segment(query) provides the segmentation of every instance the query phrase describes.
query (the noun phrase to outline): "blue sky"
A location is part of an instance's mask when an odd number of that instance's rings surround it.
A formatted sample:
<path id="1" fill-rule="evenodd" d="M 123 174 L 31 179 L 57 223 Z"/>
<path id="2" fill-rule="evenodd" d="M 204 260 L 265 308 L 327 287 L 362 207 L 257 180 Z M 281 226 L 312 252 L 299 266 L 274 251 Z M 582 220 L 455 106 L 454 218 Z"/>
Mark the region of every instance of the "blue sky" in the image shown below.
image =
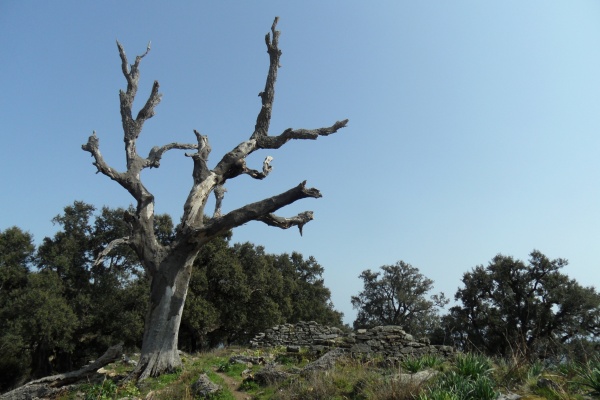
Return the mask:
<path id="1" fill-rule="evenodd" d="M 600 3 L 593 1 L 380 1 L 295 1 L 150 2 L 130 1 L 20 1 L 0 0 L 0 169 L 0 230 L 15 225 L 32 232 L 38 242 L 56 231 L 50 220 L 75 200 L 114 207 L 131 204 L 128 193 L 104 176 L 96 175 L 90 156 L 79 148 L 96 129 L 106 161 L 118 169 L 125 167 L 117 90 L 125 86 L 115 41 L 121 41 L 131 61 L 152 40 L 152 50 L 142 63 L 138 105 L 143 104 L 154 80 L 160 81 L 163 98 L 155 117 L 148 121 L 137 145 L 143 155 L 153 146 L 173 142 L 194 142 L 193 128 L 208 136 L 212 147 L 210 166 L 252 133 L 268 65 L 264 39 L 276 14 L 280 20 L 282 58 L 270 133 L 277 134 L 287 128 L 317 128 L 349 117 L 348 128 L 317 141 L 293 142 L 278 151 L 253 155 L 247 162 L 258 169 L 267 154 L 274 157 L 272 174 L 262 182 L 243 176 L 228 183 L 224 211 L 285 191 L 304 180 L 322 191 L 324 198 L 302 200 L 278 213 L 289 216 L 310 209 L 316 214 L 301 238 L 296 229 L 284 231 L 254 222 L 235 230 L 234 242 L 252 241 L 273 253 L 297 251 L 320 261 L 336 308 L 344 312 L 349 323 L 355 318 L 349 299 L 361 290 L 360 272 L 404 260 L 435 281 L 435 289 L 453 297 L 463 273 L 501 253 L 525 260 L 534 248 L 553 258 L 567 258 L 571 264 L 563 271 L 584 285 L 600 285 Z M 144 172 L 143 179 L 156 197 L 156 210 L 178 219 L 191 184 L 191 160 L 173 150 L 165 156 L 160 168 Z"/>

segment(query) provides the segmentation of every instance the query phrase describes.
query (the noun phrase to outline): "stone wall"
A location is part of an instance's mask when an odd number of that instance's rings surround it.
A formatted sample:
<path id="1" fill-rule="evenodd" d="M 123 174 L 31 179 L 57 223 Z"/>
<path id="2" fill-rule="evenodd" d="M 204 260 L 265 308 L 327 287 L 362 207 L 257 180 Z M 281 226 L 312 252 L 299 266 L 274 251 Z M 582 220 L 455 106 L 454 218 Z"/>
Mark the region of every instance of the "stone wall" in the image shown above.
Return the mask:
<path id="1" fill-rule="evenodd" d="M 417 357 L 427 354 L 435 354 L 445 358 L 454 353 L 454 349 L 449 346 L 430 345 L 427 339 L 416 339 L 411 335 L 402 330 L 400 326 L 380 326 L 370 329 L 360 329 L 355 332 L 346 333 L 336 327 L 328 327 L 320 325 L 315 322 L 300 322 L 296 324 L 287 324 L 274 327 L 256 336 L 251 342 L 252 347 L 296 346 L 309 347 L 313 350 L 321 351 L 331 348 L 342 348 L 353 354 L 380 354 L 386 357 L 392 357 L 400 359 L 411 357 Z"/>

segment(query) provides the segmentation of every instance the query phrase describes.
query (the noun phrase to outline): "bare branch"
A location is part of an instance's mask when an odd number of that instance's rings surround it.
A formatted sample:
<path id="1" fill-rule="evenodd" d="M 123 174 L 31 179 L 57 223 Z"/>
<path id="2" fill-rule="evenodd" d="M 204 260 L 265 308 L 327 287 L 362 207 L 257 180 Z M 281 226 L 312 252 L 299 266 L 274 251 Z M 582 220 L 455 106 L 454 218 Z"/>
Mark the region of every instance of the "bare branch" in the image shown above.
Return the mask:
<path id="1" fill-rule="evenodd" d="M 116 41 L 118 47 L 119 53 L 122 63 L 121 62 L 122 72 L 129 84 L 130 79 L 129 70 L 129 66 L 126 54 L 125 53 L 124 49 L 120 42 L 117 39 L 117 43 Z"/>
<path id="2" fill-rule="evenodd" d="M 259 137 L 268 135 L 269 127 L 272 113 L 272 109 L 275 93 L 275 85 L 277 77 L 277 72 L 280 65 L 280 57 L 282 53 L 278 46 L 279 42 L 280 31 L 275 30 L 279 18 L 276 17 L 271 27 L 272 39 L 269 33 L 265 36 L 265 40 L 267 47 L 267 51 L 270 58 L 270 64 L 264 90 L 259 95 L 262 101 L 262 106 L 257 118 L 254 132 L 251 138 L 254 139 Z"/>
<path id="3" fill-rule="evenodd" d="M 107 164 L 104 160 L 99 149 L 99 140 L 97 136 L 95 131 L 93 131 L 93 134 L 88 138 L 88 142 L 82 146 L 82 150 L 90 152 L 91 156 L 94 157 L 95 161 L 93 165 L 97 167 L 99 172 L 100 172 L 112 179 L 116 181 L 121 182 L 123 178 L 123 174 L 119 173 Z"/>
<path id="4" fill-rule="evenodd" d="M 287 229 L 293 226 L 298 226 L 301 237 L 303 232 L 303 226 L 307 223 L 313 219 L 313 211 L 307 211 L 290 218 L 280 217 L 273 214 L 269 214 L 256 220 L 266 223 L 268 225 L 278 227 L 282 229 Z"/>
<path id="5" fill-rule="evenodd" d="M 241 165 L 242 169 L 242 173 L 246 174 L 252 177 L 252 178 L 261 180 L 267 177 L 272 170 L 272 166 L 270 164 L 273 159 L 271 156 L 267 156 L 263 162 L 263 167 L 262 172 L 252 169 L 247 168 L 245 159 L 240 160 L 239 164 Z"/>
<path id="6" fill-rule="evenodd" d="M 212 172 L 219 176 L 222 182 L 236 177 L 242 174 L 246 174 L 256 179 L 263 179 L 271 172 L 270 161 L 264 164 L 262 173 L 256 170 L 247 168 L 245 158 L 251 153 L 259 149 L 277 149 L 292 139 L 315 139 L 319 136 L 325 136 L 336 132 L 347 125 L 348 120 L 340 121 L 331 126 L 312 130 L 300 129 L 296 130 L 288 129 L 278 136 L 272 137 L 268 134 L 275 94 L 275 86 L 281 53 L 279 46 L 279 40 L 280 32 L 275 29 L 278 22 L 278 17 L 276 17 L 271 28 L 271 33 L 266 34 L 265 41 L 270 59 L 270 63 L 264 90 L 258 94 L 262 102 L 261 110 L 258 115 L 254 131 L 250 139 L 242 143 L 225 155 Z"/>
<path id="7" fill-rule="evenodd" d="M 116 239 L 110 242 L 99 254 L 97 258 L 94 263 L 94 266 L 99 266 L 97 265 L 103 264 L 102 263 L 106 257 L 114 248 L 124 244 L 129 244 L 129 237 L 125 237 L 117 239 Z"/>
<path id="8" fill-rule="evenodd" d="M 197 231 L 200 236 L 209 238 L 254 220 L 259 220 L 283 207 L 301 199 L 310 197 L 315 198 L 319 198 L 323 196 L 316 188 L 306 188 L 306 180 L 297 186 L 281 194 L 253 203 L 247 205 L 232 211 L 220 218 L 213 219 L 202 228 Z"/>
<path id="9" fill-rule="evenodd" d="M 210 172 L 207 165 L 208 157 L 211 151 L 212 150 L 208 140 L 208 136 L 202 135 L 196 130 L 194 130 L 198 143 L 195 147 L 198 151 L 195 153 L 186 153 L 185 156 L 192 158 L 194 163 L 193 175 L 195 184 L 198 184 L 203 181 Z"/>
<path id="10" fill-rule="evenodd" d="M 136 141 L 140 134 L 145 121 L 154 115 L 154 108 L 159 104 L 162 95 L 158 92 L 159 88 L 159 83 L 155 81 L 148 99 L 134 120 L 132 114 L 132 108 L 138 88 L 139 76 L 139 66 L 141 59 L 147 55 L 150 50 L 150 42 L 144 54 L 136 57 L 134 64 L 128 66 L 128 61 L 123 47 L 117 40 L 117 44 L 121 61 L 122 72 L 127 81 L 127 90 L 119 92 L 121 116 L 126 150 L 127 169 L 130 170 L 135 164 L 137 168 L 143 168 L 145 163 L 140 163 L 136 148 Z"/>
<path id="11" fill-rule="evenodd" d="M 327 136 L 337 132 L 338 130 L 347 126 L 348 119 L 337 122 L 331 126 L 312 130 L 302 129 L 294 130 L 290 128 L 285 130 L 283 133 L 278 136 L 265 136 L 257 139 L 258 147 L 264 149 L 275 149 L 279 148 L 292 139 L 302 139 L 315 140 L 320 136 Z"/>
<path id="12" fill-rule="evenodd" d="M 195 144 L 171 143 L 160 147 L 156 145 L 152 148 L 146 161 L 146 165 L 143 167 L 158 168 L 160 165 L 160 161 L 163 154 L 167 151 L 172 149 L 189 150 L 197 149 L 199 145 Z"/>
<path id="13" fill-rule="evenodd" d="M 221 209 L 222 201 L 227 190 L 224 186 L 220 185 L 218 185 L 214 190 L 215 197 L 216 199 L 215 210 L 213 216 L 213 218 L 217 218 L 221 217 Z"/>
<path id="14" fill-rule="evenodd" d="M 162 95 L 158 92 L 159 86 L 158 81 L 154 81 L 151 93 L 145 105 L 139 112 L 135 120 L 142 124 L 145 120 L 149 119 L 155 115 L 154 109 L 160 102 Z"/>

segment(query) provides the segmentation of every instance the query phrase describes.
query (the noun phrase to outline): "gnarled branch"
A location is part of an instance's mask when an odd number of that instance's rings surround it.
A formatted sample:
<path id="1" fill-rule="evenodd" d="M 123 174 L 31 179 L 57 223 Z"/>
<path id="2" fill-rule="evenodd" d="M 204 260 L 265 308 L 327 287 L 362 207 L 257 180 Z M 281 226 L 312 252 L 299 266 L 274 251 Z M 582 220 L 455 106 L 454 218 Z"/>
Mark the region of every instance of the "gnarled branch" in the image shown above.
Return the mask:
<path id="1" fill-rule="evenodd" d="M 295 130 L 290 128 L 286 129 L 283 133 L 277 136 L 266 136 L 258 138 L 257 143 L 257 147 L 264 149 L 275 149 L 279 148 L 292 139 L 316 140 L 320 136 L 327 136 L 336 132 L 340 129 L 346 127 L 349 119 L 344 120 L 335 122 L 332 126 L 310 130 L 304 129 L 299 129 Z"/>
<path id="2" fill-rule="evenodd" d="M 313 219 L 313 211 L 305 211 L 293 217 L 283 217 L 277 216 L 273 214 L 269 214 L 258 219 L 268 225 L 276 227 L 283 229 L 287 229 L 293 226 L 298 226 L 300 234 L 302 237 L 303 230 L 303 226 L 307 223 Z"/>
<path id="3" fill-rule="evenodd" d="M 160 147 L 155 145 L 150 151 L 145 163 L 144 167 L 157 168 L 160 166 L 160 162 L 162 157 L 165 152 L 172 149 L 189 150 L 197 149 L 199 145 L 195 144 L 184 144 L 175 142 Z"/>
<path id="4" fill-rule="evenodd" d="M 306 180 L 297 186 L 283 193 L 254 203 L 249 204 L 232 211 L 221 217 L 213 219 L 197 232 L 199 238 L 209 238 L 254 220 L 258 220 L 273 221 L 273 226 L 277 226 L 272 218 L 267 216 L 283 207 L 303 198 L 319 198 L 323 196 L 316 188 L 306 188 Z M 309 221 L 307 219 L 303 224 Z"/>
<path id="5" fill-rule="evenodd" d="M 121 183 L 123 179 L 123 175 L 115 170 L 111 167 L 105 162 L 99 149 L 99 140 L 97 136 L 95 131 L 93 131 L 93 134 L 88 138 L 88 142 L 82 146 L 83 151 L 88 151 L 95 160 L 93 164 L 98 169 L 97 173 L 100 172 L 112 179 L 120 183 Z"/>
<path id="6" fill-rule="evenodd" d="M 269 33 L 266 34 L 265 41 L 270 59 L 270 63 L 264 90 L 258 94 L 262 101 L 262 106 L 257 118 L 254 132 L 251 138 L 254 139 L 268 134 L 269 127 L 272 113 L 272 109 L 275 93 L 275 85 L 277 77 L 277 72 L 280 65 L 280 57 L 282 53 L 278 46 L 279 42 L 280 31 L 275 30 L 279 18 L 276 17 L 271 27 L 272 39 Z"/>

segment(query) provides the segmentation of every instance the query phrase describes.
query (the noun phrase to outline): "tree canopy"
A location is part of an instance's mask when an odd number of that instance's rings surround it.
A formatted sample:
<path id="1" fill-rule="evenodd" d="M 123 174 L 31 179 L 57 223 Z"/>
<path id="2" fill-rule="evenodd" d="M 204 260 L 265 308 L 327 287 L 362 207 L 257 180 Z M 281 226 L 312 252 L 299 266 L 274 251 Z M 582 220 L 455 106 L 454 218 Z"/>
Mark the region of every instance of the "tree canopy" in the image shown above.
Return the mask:
<path id="1" fill-rule="evenodd" d="M 530 255 L 528 264 L 500 254 L 494 257 L 487 266 L 479 265 L 463 275 L 462 281 L 464 286 L 456 292 L 455 299 L 461 303 L 451 308 L 446 320 L 446 328 L 457 344 L 466 349 L 475 349 L 496 355 L 508 355 L 516 353 L 530 357 L 549 357 L 560 351 L 562 346 L 577 339 L 600 335 L 600 296 L 593 287 L 584 287 L 560 271 L 568 262 L 563 259 L 551 260 L 535 249 Z"/>
<path id="2" fill-rule="evenodd" d="M 428 298 L 426 297 L 433 287 L 433 281 L 421 274 L 418 269 L 403 261 L 399 261 L 395 264 L 382 266 L 380 271 L 375 272 L 369 269 L 362 272 L 359 278 L 363 280 L 364 289 L 356 296 L 352 296 L 351 301 L 354 308 L 358 310 L 357 318 L 354 322 L 354 328 L 367 328 L 379 325 L 399 325 L 412 334 L 422 335 L 430 334 L 440 323 L 438 312 L 447 302 L 443 293 L 432 295 Z"/>

